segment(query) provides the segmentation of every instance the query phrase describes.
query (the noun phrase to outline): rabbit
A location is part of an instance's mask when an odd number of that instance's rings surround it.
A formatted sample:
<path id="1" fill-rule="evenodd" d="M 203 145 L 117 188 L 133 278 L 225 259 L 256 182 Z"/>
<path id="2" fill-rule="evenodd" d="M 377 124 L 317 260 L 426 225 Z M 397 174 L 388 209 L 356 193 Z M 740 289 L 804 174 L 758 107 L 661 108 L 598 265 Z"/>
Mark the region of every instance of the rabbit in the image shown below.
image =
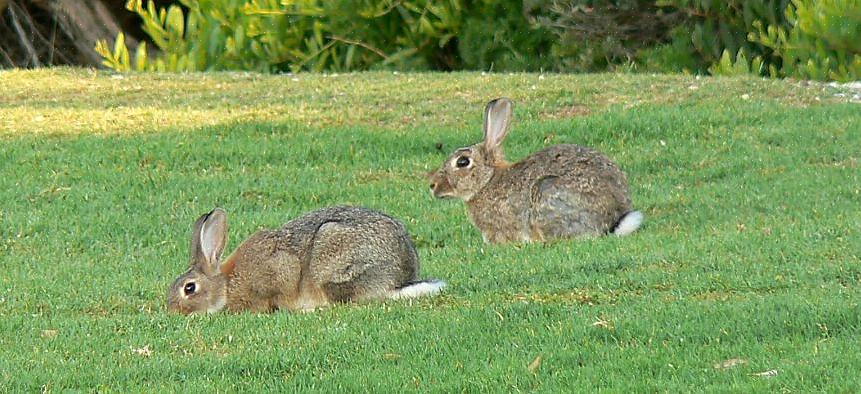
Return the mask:
<path id="1" fill-rule="evenodd" d="M 533 154 L 514 164 L 507 162 L 501 144 L 510 130 L 513 103 L 505 97 L 488 102 L 485 111 L 484 128 L 485 140 L 472 146 L 457 149 L 446 159 L 441 167 L 428 175 L 431 181 L 432 194 L 437 198 L 456 197 L 464 200 L 468 208 L 470 219 L 481 232 L 485 243 L 536 242 L 581 236 L 593 236 L 605 234 L 627 235 L 638 229 L 643 221 L 643 213 L 633 210 L 626 175 L 608 157 L 593 149 L 571 144 L 556 145 Z"/>
<path id="2" fill-rule="evenodd" d="M 252 235 L 239 246 L 230 257 L 223 261 L 221 257 L 228 240 L 227 216 L 224 210 L 217 208 L 199 218 L 194 226 L 191 243 L 191 260 L 189 269 L 170 285 L 167 310 L 184 314 L 201 312 L 214 313 L 225 309 L 231 312 L 249 311 L 259 313 L 285 309 L 291 311 L 308 311 L 335 303 L 380 299 L 412 298 L 437 294 L 445 287 L 445 282 L 437 280 L 417 280 L 420 268 L 418 256 L 412 240 L 401 222 L 378 211 L 359 207 L 336 206 L 317 210 L 290 221 L 279 230 L 261 230 Z"/>

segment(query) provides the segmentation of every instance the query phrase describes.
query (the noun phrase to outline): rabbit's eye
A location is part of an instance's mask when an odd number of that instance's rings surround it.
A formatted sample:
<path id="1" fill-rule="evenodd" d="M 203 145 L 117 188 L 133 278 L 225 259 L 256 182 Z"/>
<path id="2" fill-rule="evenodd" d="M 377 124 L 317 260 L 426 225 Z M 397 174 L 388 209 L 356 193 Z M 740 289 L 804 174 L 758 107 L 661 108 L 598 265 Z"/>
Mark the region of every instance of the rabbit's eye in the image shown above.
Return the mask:
<path id="1" fill-rule="evenodd" d="M 471 161 L 469 157 L 464 156 L 460 156 L 456 161 L 455 165 L 459 168 L 463 168 L 469 166 Z"/>
<path id="2" fill-rule="evenodd" d="M 196 285 L 194 282 L 190 282 L 185 284 L 184 289 L 185 295 L 189 295 L 193 294 L 196 290 Z"/>

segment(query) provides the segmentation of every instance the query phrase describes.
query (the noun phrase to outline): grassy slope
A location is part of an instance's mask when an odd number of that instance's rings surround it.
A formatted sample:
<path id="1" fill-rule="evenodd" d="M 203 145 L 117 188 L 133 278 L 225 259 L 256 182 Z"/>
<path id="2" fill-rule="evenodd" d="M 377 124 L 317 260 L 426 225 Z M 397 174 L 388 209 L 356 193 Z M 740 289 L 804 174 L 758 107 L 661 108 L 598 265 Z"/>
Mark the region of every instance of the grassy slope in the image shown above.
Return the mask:
<path id="1" fill-rule="evenodd" d="M 835 89 L 756 79 L 696 79 L 686 76 L 616 75 L 563 76 L 452 74 L 386 74 L 270 76 L 247 74 L 112 76 L 86 70 L 0 71 L 0 375 L 0 387 L 7 389 L 100 389 L 105 391 L 252 388 L 490 391 L 581 389 L 795 391 L 858 389 L 861 354 L 857 351 L 861 322 L 861 203 L 858 158 L 861 147 L 861 106 L 835 97 Z M 426 277 L 445 278 L 451 285 L 444 296 L 412 303 L 392 302 L 336 307 L 309 314 L 170 316 L 163 310 L 167 284 L 185 268 L 190 225 L 198 215 L 219 204 L 231 214 L 232 247 L 257 228 L 277 226 L 302 212 L 341 202 L 377 207 L 403 219 L 416 238 Z M 483 102 L 498 95 L 511 96 L 517 103 L 515 128 L 505 146 L 512 159 L 556 143 L 571 142 L 596 147 L 613 157 L 629 174 L 635 205 L 647 214 L 647 226 L 633 237 L 561 242 L 548 245 L 487 246 L 468 223 L 462 202 L 432 200 L 421 174 L 437 166 L 451 149 L 478 140 Z M 737 356 L 748 363 L 720 371 L 713 364 Z M 752 374 L 774 369 L 778 375 L 767 379 Z M 540 355 L 542 362 L 533 372 L 526 367 Z"/>

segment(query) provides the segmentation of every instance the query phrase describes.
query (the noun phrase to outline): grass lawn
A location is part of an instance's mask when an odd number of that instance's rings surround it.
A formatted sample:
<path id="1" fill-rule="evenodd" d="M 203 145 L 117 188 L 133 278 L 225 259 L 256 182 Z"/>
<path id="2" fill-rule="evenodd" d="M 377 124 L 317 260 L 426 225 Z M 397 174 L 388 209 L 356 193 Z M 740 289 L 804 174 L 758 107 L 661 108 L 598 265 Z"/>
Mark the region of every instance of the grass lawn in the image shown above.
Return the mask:
<path id="1" fill-rule="evenodd" d="M 222 391 L 255 390 L 352 392 L 451 391 L 705 391 L 766 392 L 854 391 L 861 387 L 861 169 L 861 105 L 839 87 L 749 78 L 698 78 L 683 75 L 391 74 L 265 76 L 241 73 L 174 75 L 116 75 L 85 70 L 0 71 L 0 391 Z M 343 305 L 307 314 L 176 316 L 165 313 L 167 285 L 186 268 L 192 221 L 217 205 L 229 211 L 231 226 L 230 250 L 257 229 L 274 227 L 311 209 L 343 203 L 375 207 L 402 219 L 416 240 L 425 276 L 450 282 L 443 296 L 415 301 Z M 628 172 L 635 206 L 646 214 L 646 225 L 632 236 L 524 245 L 489 246 L 469 223 L 462 201 L 432 199 L 422 174 L 437 167 L 452 149 L 480 140 L 483 104 L 503 94 L 515 100 L 515 122 L 505 148 L 512 160 L 557 143 L 576 143 L 601 149 Z"/>

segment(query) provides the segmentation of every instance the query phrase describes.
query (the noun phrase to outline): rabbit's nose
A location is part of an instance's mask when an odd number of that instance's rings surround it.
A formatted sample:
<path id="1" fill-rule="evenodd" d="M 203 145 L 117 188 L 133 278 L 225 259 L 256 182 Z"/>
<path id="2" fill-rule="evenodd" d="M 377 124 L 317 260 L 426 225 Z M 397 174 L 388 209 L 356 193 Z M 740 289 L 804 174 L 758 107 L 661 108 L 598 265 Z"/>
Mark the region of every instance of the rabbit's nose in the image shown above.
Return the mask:
<path id="1" fill-rule="evenodd" d="M 432 190 L 436 188 L 437 184 L 434 182 L 430 184 L 430 187 Z"/>

